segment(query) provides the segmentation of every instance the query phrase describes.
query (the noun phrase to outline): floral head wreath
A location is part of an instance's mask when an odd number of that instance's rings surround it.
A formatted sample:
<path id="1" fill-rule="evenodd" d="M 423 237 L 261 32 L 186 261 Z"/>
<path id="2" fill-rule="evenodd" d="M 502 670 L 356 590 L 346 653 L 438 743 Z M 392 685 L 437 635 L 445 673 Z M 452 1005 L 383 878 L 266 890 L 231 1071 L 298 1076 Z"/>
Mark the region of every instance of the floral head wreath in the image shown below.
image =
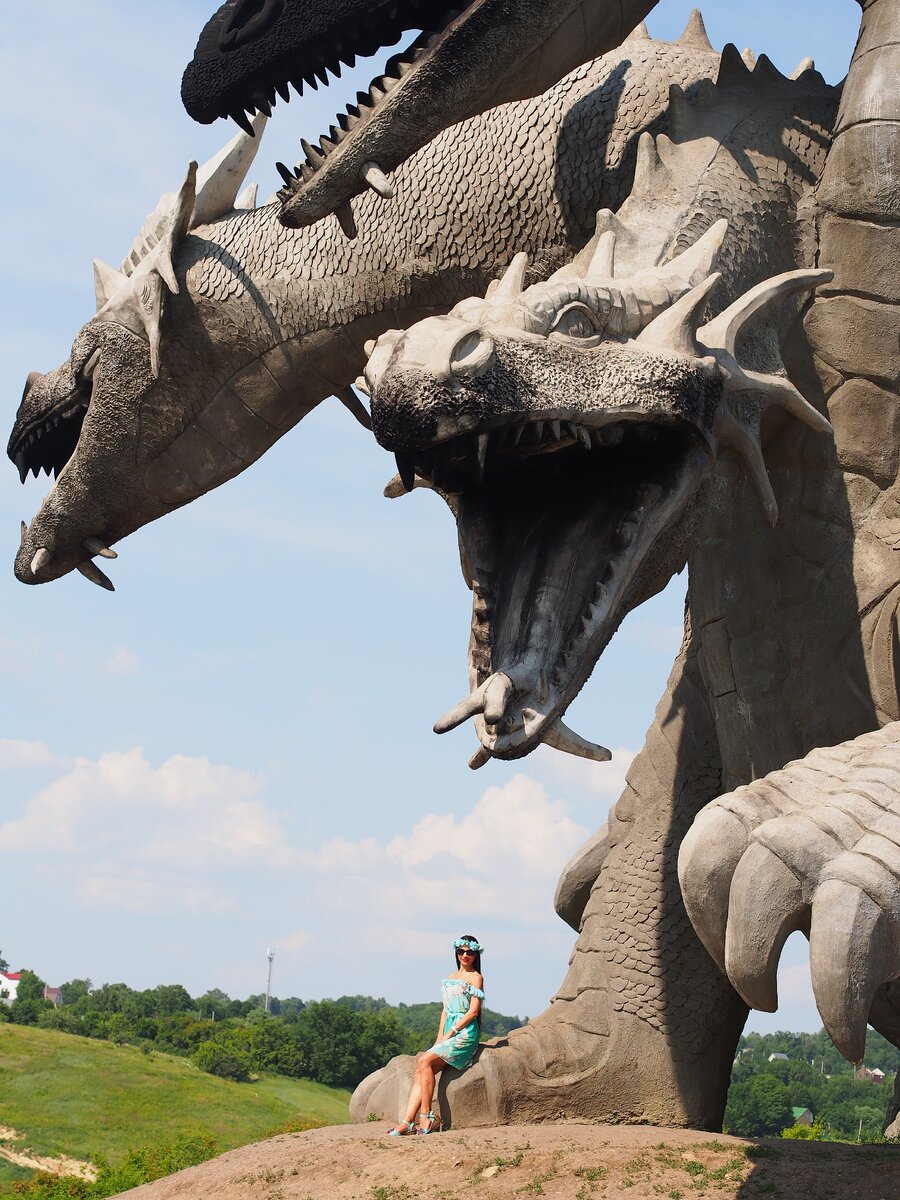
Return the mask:
<path id="1" fill-rule="evenodd" d="M 484 947 L 481 943 L 469 938 L 459 938 L 454 943 L 454 949 L 469 949 L 477 953 L 483 952 Z"/>

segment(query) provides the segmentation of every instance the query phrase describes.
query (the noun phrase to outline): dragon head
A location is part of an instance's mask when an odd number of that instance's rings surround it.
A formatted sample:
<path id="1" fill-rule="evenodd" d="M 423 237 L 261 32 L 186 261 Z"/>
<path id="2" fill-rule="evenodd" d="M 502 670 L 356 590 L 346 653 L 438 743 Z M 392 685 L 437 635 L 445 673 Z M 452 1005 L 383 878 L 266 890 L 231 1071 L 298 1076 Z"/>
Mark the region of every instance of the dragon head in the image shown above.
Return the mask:
<path id="1" fill-rule="evenodd" d="M 442 130 L 496 105 L 541 94 L 571 70 L 619 44 L 654 4 L 647 0 L 612 5 L 583 0 L 411 0 L 267 0 L 227 0 L 204 27 L 182 81 L 182 98 L 188 114 L 204 124 L 226 115 L 248 128 L 247 112 L 270 113 L 278 94 L 287 102 L 290 84 L 298 93 L 340 76 L 341 66 L 398 43 L 405 31 L 422 31 L 406 50 L 393 56 L 365 93 L 361 92 L 317 146 L 302 142 L 307 159 L 294 171 L 279 165 L 284 179 L 282 221 L 289 226 L 306 226 L 336 211 L 347 229 L 349 200 L 369 187 L 387 197 L 393 194 L 388 174 Z"/>
<path id="2" fill-rule="evenodd" d="M 739 365 L 735 352 L 742 327 L 784 297 L 830 279 L 828 271 L 793 271 L 757 285 L 704 325 L 704 309 L 721 276 L 714 269 L 728 223 L 718 220 L 694 245 L 667 263 L 620 278 L 615 273 L 615 216 L 606 210 L 598 218 L 598 232 L 582 254 L 547 280 L 524 288 L 526 257 L 520 254 L 484 297 L 462 301 L 448 316 L 429 318 L 405 332 L 391 331 L 372 344 L 363 384 L 372 396 L 373 429 L 380 444 L 396 453 L 399 475 L 388 495 L 426 486 L 443 494 L 457 518 L 463 573 L 474 594 L 469 660 L 470 694 L 434 725 L 440 734 L 474 717 L 481 746 L 469 765 L 526 755 L 541 742 L 584 757 L 606 759 L 610 753 L 567 729 L 561 719 L 626 613 L 659 590 L 686 562 L 699 489 L 725 450 L 732 449 L 747 463 L 771 523 L 778 514 L 760 448 L 760 418 L 767 404 L 776 403 L 821 431 L 831 426 L 780 374 L 761 374 Z"/>
<path id="3" fill-rule="evenodd" d="M 200 170 L 193 162 L 178 193 L 166 193 L 145 222 L 120 270 L 95 260 L 94 275 L 97 311 L 76 336 L 68 361 L 46 374 L 29 374 L 7 450 L 24 483 L 28 472 L 54 474 L 55 482 L 30 525 L 24 524 L 14 572 L 23 583 L 45 583 L 77 569 L 92 581 L 112 591 L 112 584 L 92 559 L 117 557 L 110 544 L 231 477 L 246 466 L 216 440 L 204 438 L 194 419 L 222 387 L 222 358 L 208 336 L 195 337 L 193 347 L 179 345 L 197 316 L 183 286 L 187 262 L 177 252 L 186 232 L 253 204 L 249 189 L 240 200 L 236 194 L 260 141 L 241 132 Z M 193 386 L 185 388 L 184 361 L 191 361 Z M 199 369 L 197 355 L 206 352 L 209 360 Z M 258 133 L 266 118 L 257 118 Z"/>

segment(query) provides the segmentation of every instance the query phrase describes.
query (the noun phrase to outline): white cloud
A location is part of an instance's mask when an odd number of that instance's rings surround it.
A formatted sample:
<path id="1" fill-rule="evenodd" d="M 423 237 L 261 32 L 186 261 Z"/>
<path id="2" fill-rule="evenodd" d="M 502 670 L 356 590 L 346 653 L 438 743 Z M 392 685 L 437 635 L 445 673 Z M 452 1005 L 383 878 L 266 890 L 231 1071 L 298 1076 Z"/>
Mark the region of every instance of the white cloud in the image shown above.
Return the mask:
<path id="1" fill-rule="evenodd" d="M 115 647 L 111 654 L 100 662 L 101 669 L 110 674 L 118 676 L 134 675 L 139 670 L 139 660 L 137 655 L 122 645 Z"/>
<path id="2" fill-rule="evenodd" d="M 0 739 L 0 770 L 46 766 L 51 764 L 54 760 L 50 750 L 43 742 L 20 739 Z"/>
<path id="3" fill-rule="evenodd" d="M 554 921 L 551 900 L 559 870 L 589 832 L 570 818 L 565 803 L 552 799 L 542 784 L 522 773 L 503 785 L 488 788 L 467 814 L 425 814 L 407 834 L 395 836 L 384 847 L 369 837 L 356 842 L 334 838 L 314 853 L 301 855 L 303 861 L 328 878 L 329 904 L 356 913 L 352 935 L 365 945 L 387 941 L 409 954 L 433 954 L 446 945 L 446 918 L 467 922 L 534 923 L 541 926 Z M 358 925 L 359 895 L 365 895 L 365 925 Z M 332 878 L 340 878 L 343 887 L 334 889 Z M 438 924 L 444 932 L 433 932 Z"/>
<path id="4" fill-rule="evenodd" d="M 28 800 L 21 815 L 0 825 L 0 850 L 76 853 L 82 861 L 91 856 L 131 863 L 201 866 L 236 864 L 256 860 L 285 861 L 284 838 L 277 819 L 258 798 L 264 780 L 245 771 L 212 764 L 206 759 L 175 756 L 153 769 L 139 747 L 128 752 L 106 752 L 95 761 L 78 758 L 66 773 Z"/>
<path id="5" fill-rule="evenodd" d="M 612 802 L 618 799 L 624 789 L 626 774 L 638 751 L 620 745 L 612 750 L 612 760 L 608 762 L 595 762 L 560 753 L 541 745 L 534 756 L 542 777 L 550 783 L 560 782 L 606 797 Z"/>

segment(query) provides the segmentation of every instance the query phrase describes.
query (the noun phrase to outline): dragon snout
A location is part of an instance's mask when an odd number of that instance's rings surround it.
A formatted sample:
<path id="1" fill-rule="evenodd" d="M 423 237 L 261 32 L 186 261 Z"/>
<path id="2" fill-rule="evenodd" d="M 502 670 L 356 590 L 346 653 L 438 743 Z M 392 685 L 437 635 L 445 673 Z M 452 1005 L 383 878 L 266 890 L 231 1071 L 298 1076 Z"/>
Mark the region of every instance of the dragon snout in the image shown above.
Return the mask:
<path id="1" fill-rule="evenodd" d="M 28 374 L 22 396 L 22 401 L 24 401 L 35 384 L 44 377 L 41 372 L 31 371 Z"/>
<path id="2" fill-rule="evenodd" d="M 261 36 L 281 14 L 284 7 L 284 0 L 237 0 L 237 4 L 227 15 L 218 36 L 218 48 L 223 51 L 233 50 Z"/>

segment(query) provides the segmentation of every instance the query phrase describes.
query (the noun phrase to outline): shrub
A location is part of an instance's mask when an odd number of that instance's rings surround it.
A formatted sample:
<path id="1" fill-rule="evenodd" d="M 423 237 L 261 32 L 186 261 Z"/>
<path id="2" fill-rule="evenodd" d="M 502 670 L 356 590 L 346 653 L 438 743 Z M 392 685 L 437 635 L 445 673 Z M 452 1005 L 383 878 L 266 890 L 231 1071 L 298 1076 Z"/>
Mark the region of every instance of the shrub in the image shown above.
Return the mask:
<path id="1" fill-rule="evenodd" d="M 819 1122 L 815 1122 L 811 1125 L 795 1124 L 782 1130 L 780 1136 L 784 1139 L 807 1140 L 815 1140 L 819 1141 L 824 1140 L 824 1126 Z"/>
<path id="2" fill-rule="evenodd" d="M 192 1060 L 199 1069 L 216 1076 L 236 1081 L 245 1081 L 249 1078 L 250 1066 L 250 1055 L 248 1050 L 233 1039 L 209 1040 L 201 1043 L 192 1056 Z"/>

